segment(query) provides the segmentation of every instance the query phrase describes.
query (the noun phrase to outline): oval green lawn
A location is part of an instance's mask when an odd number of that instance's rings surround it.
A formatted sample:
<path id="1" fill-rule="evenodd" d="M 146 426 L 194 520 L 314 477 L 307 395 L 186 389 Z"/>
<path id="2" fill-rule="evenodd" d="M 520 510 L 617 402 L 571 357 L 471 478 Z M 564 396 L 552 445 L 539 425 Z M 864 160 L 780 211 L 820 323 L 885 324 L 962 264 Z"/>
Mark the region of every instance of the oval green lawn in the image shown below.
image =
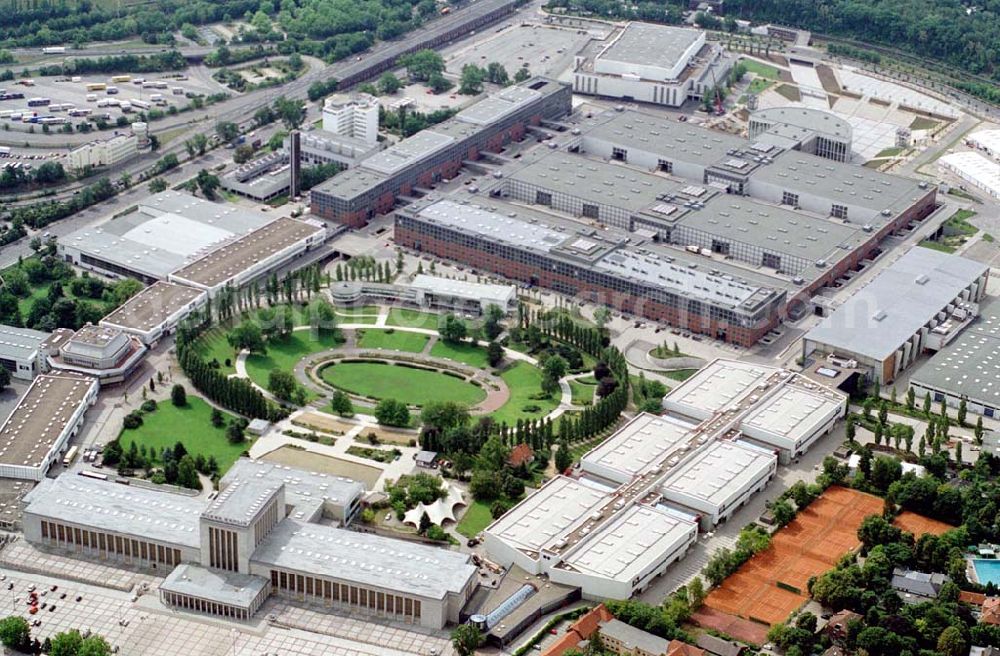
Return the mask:
<path id="1" fill-rule="evenodd" d="M 369 362 L 347 362 L 325 366 L 320 372 L 321 378 L 332 386 L 363 396 L 377 399 L 392 398 L 414 405 L 421 406 L 437 401 L 454 401 L 472 406 L 486 399 L 486 392 L 482 388 L 454 377 L 428 370 Z"/>

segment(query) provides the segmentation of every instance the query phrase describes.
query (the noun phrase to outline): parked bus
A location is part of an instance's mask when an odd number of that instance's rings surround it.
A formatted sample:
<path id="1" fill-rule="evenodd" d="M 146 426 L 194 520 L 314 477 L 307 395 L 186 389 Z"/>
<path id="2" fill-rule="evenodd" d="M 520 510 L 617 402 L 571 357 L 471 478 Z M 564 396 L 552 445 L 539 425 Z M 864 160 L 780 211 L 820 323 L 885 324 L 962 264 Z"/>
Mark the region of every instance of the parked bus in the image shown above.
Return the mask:
<path id="1" fill-rule="evenodd" d="M 24 98 L 24 94 L 20 92 L 8 92 L 0 94 L 0 101 L 9 100 L 16 100 Z"/>
<path id="2" fill-rule="evenodd" d="M 68 466 L 72 463 L 76 456 L 78 451 L 78 447 L 74 445 L 68 450 L 63 459 L 63 465 Z"/>
<path id="3" fill-rule="evenodd" d="M 143 110 L 149 109 L 150 105 L 149 101 L 137 100 L 131 100 L 130 103 L 133 108 L 137 108 Z"/>
<path id="4" fill-rule="evenodd" d="M 78 474 L 85 477 L 94 479 L 99 480 L 108 480 L 108 475 L 99 472 L 95 472 L 88 470 L 82 470 L 78 472 Z"/>
<path id="5" fill-rule="evenodd" d="M 103 91 L 107 89 L 107 84 L 103 83 L 90 83 L 86 85 L 86 90 L 92 92 L 99 91 Z"/>
<path id="6" fill-rule="evenodd" d="M 114 83 L 123 83 L 130 82 L 132 78 L 130 75 L 118 75 L 112 77 L 111 80 Z"/>
<path id="7" fill-rule="evenodd" d="M 119 93 L 119 91 L 117 87 L 113 86 L 108 86 L 105 91 L 107 95 L 114 95 Z"/>
<path id="8" fill-rule="evenodd" d="M 73 117 L 84 117 L 89 116 L 92 112 L 92 110 L 88 108 L 75 108 L 68 111 L 69 115 Z"/>
<path id="9" fill-rule="evenodd" d="M 41 97 L 29 98 L 26 104 L 30 107 L 34 107 L 47 106 L 51 103 L 51 99 Z"/>
<path id="10" fill-rule="evenodd" d="M 57 46 L 53 47 L 44 47 L 42 50 L 43 54 L 61 54 L 66 52 L 66 48 L 61 46 Z"/>

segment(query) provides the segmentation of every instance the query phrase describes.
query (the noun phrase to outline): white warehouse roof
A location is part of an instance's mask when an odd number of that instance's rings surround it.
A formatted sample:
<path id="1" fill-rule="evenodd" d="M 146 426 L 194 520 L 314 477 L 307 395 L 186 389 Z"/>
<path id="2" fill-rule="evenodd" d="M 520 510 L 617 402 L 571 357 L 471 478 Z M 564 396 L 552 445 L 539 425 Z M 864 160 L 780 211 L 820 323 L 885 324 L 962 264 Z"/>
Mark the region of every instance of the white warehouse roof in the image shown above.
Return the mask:
<path id="1" fill-rule="evenodd" d="M 1000 165 L 977 152 L 965 151 L 945 155 L 939 159 L 942 165 L 953 170 L 960 176 L 989 191 L 995 196 L 1000 195 Z"/>
<path id="2" fill-rule="evenodd" d="M 615 477 L 616 482 L 623 483 L 629 481 L 632 477 L 655 467 L 672 453 L 686 451 L 688 443 L 692 438 L 695 426 L 673 417 L 662 417 L 642 412 L 607 439 L 580 458 L 583 470 L 599 476 Z"/>
<path id="3" fill-rule="evenodd" d="M 776 466 L 777 456 L 772 452 L 740 442 L 716 441 L 676 470 L 664 480 L 662 489 L 666 498 L 684 504 L 686 499 L 696 499 L 724 510 L 730 500 L 741 495 L 745 487 Z"/>
<path id="4" fill-rule="evenodd" d="M 564 562 L 582 573 L 624 581 L 628 581 L 642 574 L 653 563 L 678 549 L 682 548 L 696 538 L 698 527 L 693 517 L 687 517 L 658 508 L 644 505 L 635 505 L 620 513 L 592 539 L 583 541 L 578 548 L 565 555 Z"/>

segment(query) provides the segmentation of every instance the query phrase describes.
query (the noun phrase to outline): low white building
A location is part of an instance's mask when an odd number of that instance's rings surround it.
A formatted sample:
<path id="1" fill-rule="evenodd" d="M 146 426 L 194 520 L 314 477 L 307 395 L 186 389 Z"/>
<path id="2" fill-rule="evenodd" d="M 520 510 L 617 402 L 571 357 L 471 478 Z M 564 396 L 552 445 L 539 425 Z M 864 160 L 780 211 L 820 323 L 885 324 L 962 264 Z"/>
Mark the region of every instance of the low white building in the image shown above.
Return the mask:
<path id="1" fill-rule="evenodd" d="M 52 334 L 46 332 L 6 325 L 0 325 L 0 367 L 7 369 L 12 378 L 30 380 L 40 373 L 44 373 L 47 369 L 45 361 L 46 344 Z"/>
<path id="2" fill-rule="evenodd" d="M 974 186 L 979 190 L 994 198 L 1000 198 L 1000 165 L 979 153 L 970 151 L 945 154 L 939 160 L 941 167 Z"/>
<path id="3" fill-rule="evenodd" d="M 657 468 L 665 459 L 682 458 L 691 451 L 693 441 L 697 443 L 696 425 L 685 422 L 675 417 L 662 417 L 642 412 L 631 420 L 611 436 L 585 454 L 580 461 L 581 469 L 588 474 L 619 484 L 624 484 Z"/>
<path id="4" fill-rule="evenodd" d="M 97 401 L 98 385 L 97 379 L 68 372 L 38 375 L 0 428 L 0 477 L 42 481 L 51 465 L 59 460 L 65 452 L 69 439 L 78 432 L 84 421 L 86 410 Z"/>
<path id="5" fill-rule="evenodd" d="M 516 565 L 533 574 L 546 573 L 553 581 L 580 587 L 584 597 L 625 599 L 647 588 L 653 579 L 686 555 L 699 533 L 727 520 L 774 477 L 779 464 L 804 451 L 845 412 L 847 397 L 784 369 L 731 360 L 715 360 L 672 391 L 663 400 L 666 416 L 641 413 L 584 455 L 572 475 L 553 478 L 485 529 L 483 540 L 490 558 L 503 566 Z M 751 438 L 744 424 L 751 420 L 759 436 Z"/>
<path id="6" fill-rule="evenodd" d="M 664 481 L 661 489 L 665 500 L 698 514 L 703 529 L 709 530 L 719 523 L 727 520 L 756 493 L 763 490 L 777 471 L 778 456 L 772 451 L 737 441 L 730 442 L 720 440 L 712 443 L 675 469 Z"/>
<path id="7" fill-rule="evenodd" d="M 1000 130 L 993 129 L 991 130 L 984 130 L 976 132 L 967 137 L 968 141 L 974 146 L 984 152 L 989 156 L 995 159 L 1000 159 Z"/>
<path id="8" fill-rule="evenodd" d="M 847 397 L 802 377 L 798 378 L 782 386 L 743 419 L 740 424 L 744 439 L 785 452 L 792 459 L 807 451 L 814 442 L 832 429 L 837 420 L 845 415 L 848 401 Z"/>
<path id="9" fill-rule="evenodd" d="M 164 336 L 172 334 L 180 322 L 194 312 L 204 306 L 207 300 L 207 295 L 204 291 L 183 285 L 163 281 L 159 281 L 141 291 L 101 320 L 100 325 L 118 329 L 136 336 L 143 344 L 154 345 Z"/>
<path id="10" fill-rule="evenodd" d="M 89 167 L 113 166 L 138 155 L 138 137 L 134 134 L 122 134 L 106 140 L 92 142 L 79 147 L 71 151 L 67 156 L 68 168 L 79 171 Z"/>
<path id="11" fill-rule="evenodd" d="M 611 598 L 626 599 L 646 588 L 655 577 L 662 575 L 671 564 L 684 557 L 697 536 L 697 523 L 693 517 L 657 506 L 636 504 L 615 506 L 612 489 L 591 481 L 557 476 L 488 527 L 484 534 L 484 542 L 491 559 L 505 565 L 515 564 L 533 574 L 547 573 L 553 581 L 580 587 L 584 596 L 593 599 Z"/>
<path id="12" fill-rule="evenodd" d="M 478 283 L 419 274 L 409 283 L 380 283 L 367 281 L 340 281 L 332 284 L 329 291 L 330 297 L 334 304 L 348 306 L 369 303 L 400 303 L 434 309 L 451 311 L 465 314 L 482 315 L 490 305 L 498 306 L 506 315 L 513 311 L 517 304 L 517 288 L 512 285 Z"/>

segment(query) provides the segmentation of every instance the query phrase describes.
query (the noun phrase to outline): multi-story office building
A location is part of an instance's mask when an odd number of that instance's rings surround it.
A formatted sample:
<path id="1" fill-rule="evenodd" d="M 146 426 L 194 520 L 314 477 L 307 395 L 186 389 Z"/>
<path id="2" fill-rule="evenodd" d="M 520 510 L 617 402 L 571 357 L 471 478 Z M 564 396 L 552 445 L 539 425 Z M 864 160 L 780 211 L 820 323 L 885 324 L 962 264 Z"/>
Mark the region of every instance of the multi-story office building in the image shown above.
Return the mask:
<path id="1" fill-rule="evenodd" d="M 311 191 L 311 210 L 314 214 L 354 227 L 362 226 L 374 215 L 391 211 L 398 197 L 457 174 L 465 160 L 477 159 L 482 152 L 499 150 L 505 143 L 523 137 L 527 127 L 569 114 L 571 106 L 571 91 L 569 87 L 549 79 L 537 77 L 490 95 L 452 117 L 367 158 L 356 167 L 342 173 Z"/>
<path id="2" fill-rule="evenodd" d="M 376 143 L 378 139 L 379 119 L 379 111 L 380 105 L 378 99 L 368 94 L 359 93 L 351 96 L 336 95 L 328 97 L 325 101 L 322 112 L 322 127 L 323 131 L 342 137 L 353 138 L 370 145 Z"/>

